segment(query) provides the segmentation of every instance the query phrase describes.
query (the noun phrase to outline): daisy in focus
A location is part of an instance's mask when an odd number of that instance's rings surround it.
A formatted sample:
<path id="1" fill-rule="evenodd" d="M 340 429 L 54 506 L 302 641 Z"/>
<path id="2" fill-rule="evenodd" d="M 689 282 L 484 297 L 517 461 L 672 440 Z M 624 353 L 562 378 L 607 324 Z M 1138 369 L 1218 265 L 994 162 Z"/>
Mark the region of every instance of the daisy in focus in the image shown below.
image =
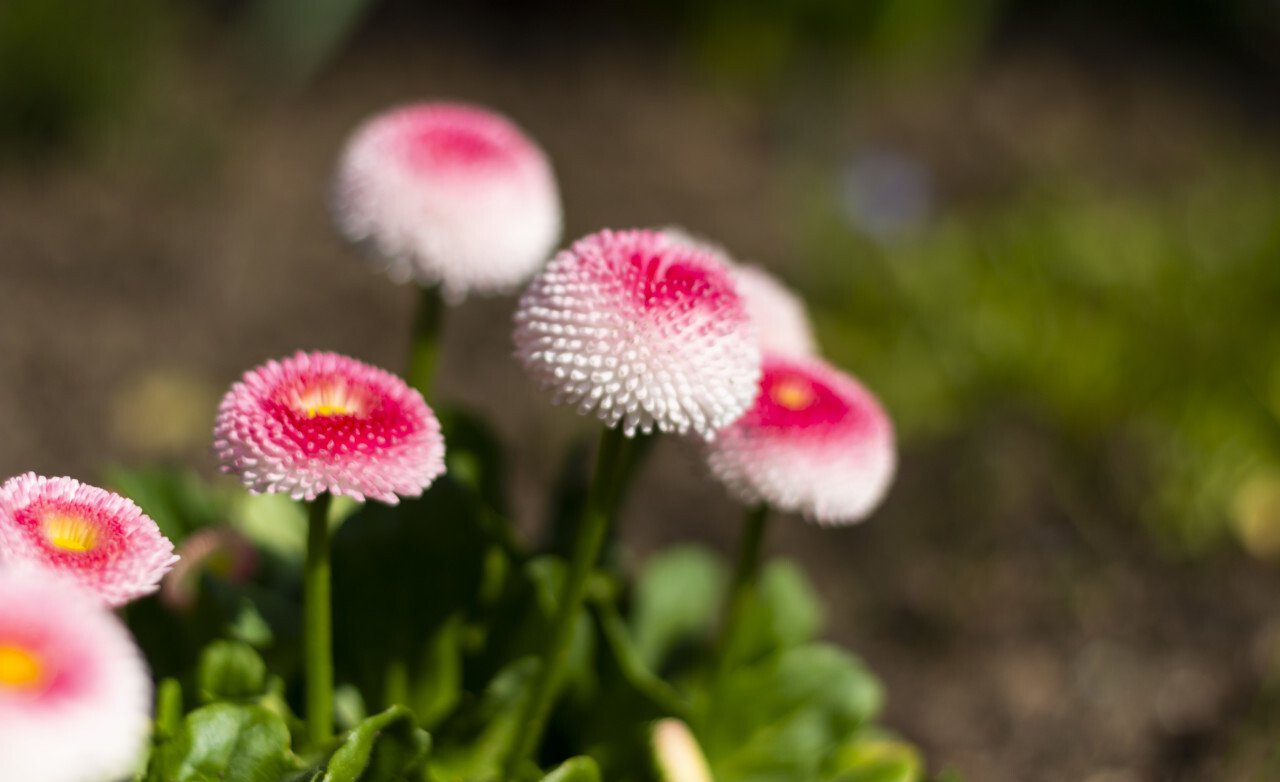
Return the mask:
<path id="1" fill-rule="evenodd" d="M 766 353 L 759 392 L 751 409 L 706 447 L 709 469 L 745 504 L 765 503 L 778 510 L 800 513 L 825 525 L 856 522 L 869 514 L 885 495 L 895 470 L 896 456 L 892 423 L 875 397 L 853 378 L 816 358 L 789 357 Z"/>
<path id="2" fill-rule="evenodd" d="M 247 372 L 222 399 L 214 429 L 214 448 L 225 472 L 235 473 L 252 493 L 278 492 L 309 501 L 326 492 L 363 501 L 368 498 L 396 505 L 400 497 L 419 496 L 444 470 L 444 442 L 437 419 L 420 394 L 395 375 L 347 357 L 327 352 L 300 353 Z"/>
<path id="3" fill-rule="evenodd" d="M 96 782 L 127 777 L 143 753 L 150 725 L 151 682 L 143 658 L 122 623 L 88 594 L 68 581 L 46 573 L 0 570 L 0 779 L 27 782 Z"/>
<path id="4" fill-rule="evenodd" d="M 560 235 L 562 218 L 559 194 L 549 162 L 541 149 L 507 118 L 483 108 L 459 103 L 433 102 L 400 107 L 371 118 L 353 133 L 341 156 L 333 187 L 332 208 L 339 231 L 351 241 L 369 245 L 385 262 L 393 279 L 441 286 L 447 299 L 457 302 L 469 293 L 489 294 L 507 292 L 526 280 L 550 255 Z"/>
<path id="5" fill-rule="evenodd" d="M 9 479 L 0 488 L 0 564 L 17 569 L 39 568 L 56 571 L 96 595 L 113 608 L 156 591 L 162 577 L 177 560 L 172 543 L 160 533 L 158 526 L 131 500 L 111 492 L 64 477 L 48 478 L 29 473 Z"/>
<path id="6" fill-rule="evenodd" d="M 760 371 L 756 333 L 731 272 L 716 253 L 680 242 L 661 231 L 635 230 L 614 232 L 606 230 L 583 238 L 555 257 L 535 278 L 519 302 L 514 337 L 517 357 L 540 385 L 555 390 L 555 402 L 576 405 L 581 413 L 594 412 L 609 427 L 622 426 L 629 437 L 638 430 L 686 433 L 691 430 L 708 439 L 743 413 L 751 405 Z"/>

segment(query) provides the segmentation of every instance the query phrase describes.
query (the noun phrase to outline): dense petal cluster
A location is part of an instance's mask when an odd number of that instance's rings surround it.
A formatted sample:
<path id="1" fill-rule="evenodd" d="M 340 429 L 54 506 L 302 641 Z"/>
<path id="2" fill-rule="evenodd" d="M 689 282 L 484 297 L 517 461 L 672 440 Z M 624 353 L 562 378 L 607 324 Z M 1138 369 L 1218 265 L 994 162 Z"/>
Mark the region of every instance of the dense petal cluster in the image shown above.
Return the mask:
<path id="1" fill-rule="evenodd" d="M 743 298 L 750 316 L 756 325 L 762 352 L 799 356 L 815 355 L 818 350 L 806 309 L 801 299 L 765 270 L 757 266 L 740 265 L 734 271 L 740 294 Z"/>
<path id="2" fill-rule="evenodd" d="M 108 605 L 118 606 L 156 591 L 162 578 L 176 560 L 172 543 L 161 534 L 156 524 L 132 501 L 117 494 L 64 477 L 48 478 L 29 473 L 9 479 L 0 488 L 0 562 L 7 567 L 26 569 L 37 568 L 57 571 L 94 593 Z"/>
<path id="3" fill-rule="evenodd" d="M 661 232 L 637 230 L 615 232 L 607 230 L 585 237 L 555 257 L 534 280 L 520 300 L 514 335 L 517 356 L 539 384 L 555 390 L 557 403 L 575 404 L 583 414 L 593 411 L 610 427 L 622 424 L 627 434 L 655 429 L 683 433 L 692 430 L 707 438 L 742 414 L 751 405 L 761 367 L 755 333 L 730 271 L 715 254 L 675 241 Z"/>
<path id="4" fill-rule="evenodd" d="M 710 470 L 745 503 L 767 502 L 776 509 L 801 513 L 824 524 L 850 523 L 862 519 L 882 500 L 897 465 L 892 423 L 874 396 L 851 377 L 817 359 L 765 354 L 759 392 L 752 409 L 709 444 L 707 455 Z"/>
<path id="5" fill-rule="evenodd" d="M 397 280 L 441 285 L 447 296 L 456 301 L 472 291 L 483 294 L 509 291 L 525 280 L 548 258 L 559 238 L 562 220 L 560 201 L 551 166 L 541 149 L 506 118 L 475 106 L 436 102 L 400 107 L 369 119 L 350 138 L 340 160 L 333 189 L 332 206 L 337 227 L 350 240 L 370 245 Z"/>
<path id="6" fill-rule="evenodd" d="M 238 475 L 251 492 L 280 492 L 309 501 L 325 491 L 361 500 L 371 498 L 395 505 L 399 496 L 419 496 L 444 469 L 444 442 L 438 421 L 419 393 L 392 374 L 344 356 L 326 352 L 298 353 L 293 357 L 270 362 L 245 374 L 222 399 L 214 429 L 214 450 L 222 461 L 224 471 Z"/>
<path id="7" fill-rule="evenodd" d="M 97 782 L 128 777 L 144 749 L 149 728 L 150 678 L 140 653 L 120 620 L 69 581 L 45 573 L 0 570 L 0 779 L 47 782 Z"/>

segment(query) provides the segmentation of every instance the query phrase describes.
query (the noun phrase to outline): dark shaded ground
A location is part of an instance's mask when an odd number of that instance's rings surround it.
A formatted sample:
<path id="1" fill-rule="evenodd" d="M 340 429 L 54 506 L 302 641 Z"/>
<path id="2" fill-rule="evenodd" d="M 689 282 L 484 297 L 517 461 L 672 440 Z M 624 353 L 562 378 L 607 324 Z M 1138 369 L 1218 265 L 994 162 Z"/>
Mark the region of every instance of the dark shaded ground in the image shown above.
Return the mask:
<path id="1" fill-rule="evenodd" d="M 0 475 L 25 471 L 93 477 L 103 461 L 175 458 L 212 470 L 205 443 L 217 396 L 244 369 L 299 348 L 332 348 L 393 369 L 402 365 L 414 294 L 364 270 L 328 227 L 324 196 L 332 162 L 347 131 L 372 110 L 420 96 L 452 96 L 501 107 L 544 143 L 561 177 L 570 237 L 602 227 L 680 223 L 781 270 L 796 246 L 773 123 L 760 105 L 699 87 L 649 54 L 608 45 L 526 61 L 469 49 L 457 41 L 367 35 L 306 93 L 286 102 L 244 97 L 214 51 L 174 62 L 139 121 L 77 157 L 3 170 L 0 186 Z M 1012 410 L 945 441 L 910 444 L 889 502 L 871 523 L 828 531 L 791 519 L 778 519 L 767 548 L 805 562 L 830 604 L 829 634 L 863 654 L 889 687 L 888 723 L 925 747 L 933 767 L 953 766 L 975 782 L 1270 779 L 1280 772 L 1260 765 L 1277 722 L 1273 705 L 1255 696 L 1280 646 L 1280 574 L 1233 554 L 1192 566 L 1160 561 L 1131 522 L 1061 478 L 1071 470 L 1050 434 Z M 1188 120 L 1153 143 L 1140 132 L 1175 118 L 1204 117 L 1198 97 L 1133 74 L 1102 94 L 1070 64 L 1014 54 L 971 81 L 879 103 L 885 119 L 869 133 L 936 150 L 935 163 L 957 190 L 996 191 L 1026 157 L 1088 146 L 1122 105 L 1112 144 L 1098 153 L 1140 167 L 1195 153 L 1201 120 Z M 517 447 L 515 474 L 521 526 L 531 531 L 564 446 L 592 426 L 546 403 L 507 356 L 511 300 L 471 301 L 453 314 L 441 379 L 441 396 L 467 401 L 490 416 Z M 730 548 L 739 513 L 677 444 L 658 446 L 624 517 L 623 534 L 638 558 L 660 546 L 696 539 Z"/>

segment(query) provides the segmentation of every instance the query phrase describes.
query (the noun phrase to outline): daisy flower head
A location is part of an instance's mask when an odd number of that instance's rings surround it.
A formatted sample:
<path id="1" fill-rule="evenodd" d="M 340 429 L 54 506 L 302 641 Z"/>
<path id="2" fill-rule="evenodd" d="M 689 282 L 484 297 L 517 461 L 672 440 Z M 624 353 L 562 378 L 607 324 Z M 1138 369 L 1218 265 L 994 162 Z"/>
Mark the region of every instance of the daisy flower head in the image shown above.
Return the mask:
<path id="1" fill-rule="evenodd" d="M 787 288 L 774 276 L 759 266 L 739 263 L 722 246 L 689 232 L 678 226 L 668 226 L 662 230 L 671 240 L 711 253 L 732 269 L 739 292 L 744 301 L 749 316 L 756 325 L 760 346 L 763 351 L 793 355 L 816 355 L 818 351 L 805 305 L 798 295 Z"/>
<path id="2" fill-rule="evenodd" d="M 761 350 L 765 352 L 798 356 L 817 355 L 817 345 L 804 303 L 795 293 L 787 288 L 775 277 L 760 267 L 752 265 L 738 265 L 733 272 L 750 316 L 757 326 Z"/>
<path id="3" fill-rule="evenodd" d="M 128 777 L 144 750 L 150 720 L 151 684 L 144 660 L 122 623 L 91 595 L 70 581 L 41 571 L 29 572 L 0 569 L 0 779 L 48 782 L 97 782 Z"/>
<path id="4" fill-rule="evenodd" d="M 517 357 L 538 383 L 555 391 L 555 402 L 577 405 L 582 414 L 593 412 L 610 427 L 621 425 L 629 437 L 637 431 L 695 432 L 707 439 L 741 415 L 751 404 L 760 370 L 760 356 L 753 327 L 728 267 L 713 253 L 675 241 L 664 232 L 643 230 L 605 231 L 585 237 L 555 257 L 535 278 L 519 301 L 514 336 Z"/>
<path id="5" fill-rule="evenodd" d="M 237 475 L 252 493 L 278 492 L 310 501 L 323 492 L 396 504 L 401 496 L 419 496 L 444 469 L 444 442 L 438 420 L 419 393 L 395 375 L 347 357 L 328 352 L 298 353 L 291 357 L 271 362 L 246 373 L 223 397 L 214 427 L 214 450 L 222 462 L 222 470 Z"/>
<path id="6" fill-rule="evenodd" d="M 117 494 L 66 477 L 48 478 L 29 473 L 11 478 L 0 486 L 0 564 L 16 569 L 38 568 L 56 571 L 98 596 L 105 604 L 116 607 L 156 591 L 162 578 L 177 559 L 171 542 L 163 536 L 155 523 L 132 501 Z"/>
<path id="7" fill-rule="evenodd" d="M 456 302 L 471 292 L 486 294 L 508 292 L 529 277 L 549 256 L 559 238 L 562 221 L 560 199 L 551 166 L 542 150 L 507 118 L 486 109 L 461 103 L 429 102 L 395 108 L 369 119 L 352 134 L 341 156 L 333 187 L 332 208 L 338 230 L 351 241 L 368 245 L 384 261 L 392 278 L 402 282 L 412 279 L 423 285 L 440 284 L 446 297 Z"/>
<path id="8" fill-rule="evenodd" d="M 892 423 L 875 397 L 852 377 L 813 357 L 789 357 L 766 353 L 758 394 L 753 407 L 706 448 L 709 468 L 742 501 L 750 504 L 765 502 L 779 510 L 800 513 L 823 524 L 853 523 L 867 516 L 885 495 L 897 464 Z"/>

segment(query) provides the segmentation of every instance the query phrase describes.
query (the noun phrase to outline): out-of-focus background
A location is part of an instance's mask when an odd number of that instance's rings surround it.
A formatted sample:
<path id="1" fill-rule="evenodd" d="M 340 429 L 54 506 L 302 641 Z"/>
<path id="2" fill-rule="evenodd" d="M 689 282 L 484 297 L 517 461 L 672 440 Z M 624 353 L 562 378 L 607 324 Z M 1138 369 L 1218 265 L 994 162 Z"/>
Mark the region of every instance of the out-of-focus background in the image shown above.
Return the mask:
<path id="1" fill-rule="evenodd" d="M 402 368 L 415 295 L 365 268 L 329 226 L 325 189 L 344 136 L 365 116 L 399 102 L 444 97 L 493 105 L 542 142 L 562 183 L 569 239 L 602 227 L 678 224 L 772 270 L 808 298 L 825 353 L 877 391 L 899 425 L 902 471 L 886 506 L 866 525 L 833 531 L 779 518 L 766 548 L 807 564 L 830 607 L 827 634 L 860 652 L 889 686 L 888 723 L 924 748 L 931 764 L 986 782 L 1280 779 L 1280 112 L 1280 3 L 1275 0 L 712 0 L 433 3 L 404 0 L 5 0 L 0 5 L 0 475 L 33 471 L 97 480 L 108 463 L 178 462 L 212 475 L 207 439 L 218 396 L 246 368 L 299 349 L 334 349 L 395 370 Z M 533 537 L 562 457 L 593 425 L 548 404 L 509 357 L 511 299 L 471 300 L 451 314 L 439 394 L 489 415 L 513 444 L 519 525 Z M 694 540 L 729 549 L 740 511 L 702 475 L 692 451 L 661 442 L 624 517 L 622 535 L 636 561 L 662 545 Z"/>

